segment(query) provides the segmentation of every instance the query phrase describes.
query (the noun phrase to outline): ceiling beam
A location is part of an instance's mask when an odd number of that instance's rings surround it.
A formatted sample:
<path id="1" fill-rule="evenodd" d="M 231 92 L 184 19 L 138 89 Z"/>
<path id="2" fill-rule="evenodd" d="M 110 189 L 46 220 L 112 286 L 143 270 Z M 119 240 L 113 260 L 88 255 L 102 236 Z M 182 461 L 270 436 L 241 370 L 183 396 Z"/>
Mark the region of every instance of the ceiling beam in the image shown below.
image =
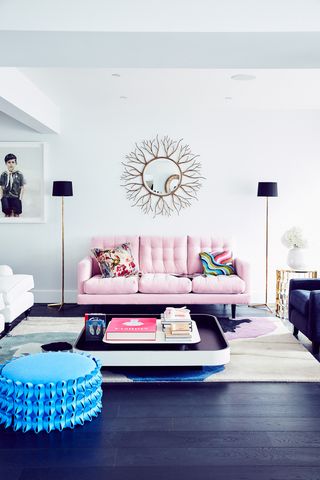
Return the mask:
<path id="1" fill-rule="evenodd" d="M 15 68 L 0 68 L 0 111 L 40 133 L 60 133 L 60 115 L 58 107 L 33 84 L 25 75 Z"/>
<path id="2" fill-rule="evenodd" d="M 95 32 L 28 32 L 0 31 L 0 66 L 25 67 L 118 68 L 320 68 L 320 32 L 284 32 L 210 33 L 165 33 Z"/>

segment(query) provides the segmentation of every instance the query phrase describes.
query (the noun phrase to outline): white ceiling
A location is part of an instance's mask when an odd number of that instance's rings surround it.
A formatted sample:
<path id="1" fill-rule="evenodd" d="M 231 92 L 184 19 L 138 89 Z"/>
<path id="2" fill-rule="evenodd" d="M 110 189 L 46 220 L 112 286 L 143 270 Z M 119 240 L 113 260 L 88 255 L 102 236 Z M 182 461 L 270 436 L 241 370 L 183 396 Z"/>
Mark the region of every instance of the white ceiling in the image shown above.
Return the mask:
<path id="1" fill-rule="evenodd" d="M 320 0 L 89 0 L 1 0 L 0 5 L 0 66 L 25 67 L 142 68 L 320 68 Z"/>
<path id="2" fill-rule="evenodd" d="M 61 106 L 71 98 L 81 98 L 82 102 L 106 101 L 109 105 L 118 104 L 129 106 L 141 102 L 157 102 L 161 97 L 182 105 L 191 100 L 214 109 L 252 108 L 257 109 L 320 109 L 320 0 L 89 0 L 0 0 L 0 67 L 18 67 L 54 101 Z M 253 72 L 257 78 L 250 82 L 237 82 L 230 80 L 230 75 L 243 72 Z M 115 71 L 122 73 L 120 79 L 110 76 Z M 127 96 L 128 100 L 120 100 L 119 96 Z"/>
<path id="3" fill-rule="evenodd" d="M 97 108 L 126 108 L 164 104 L 172 108 L 227 109 L 261 109 L 265 110 L 284 109 L 320 109 L 320 69 L 314 70 L 258 70 L 186 69 L 46 69 L 29 69 L 21 69 L 34 83 L 58 105 L 73 105 L 79 101 Z M 250 81 L 233 81 L 230 76 L 241 73 L 249 73 L 255 75 L 257 79 Z M 118 73 L 121 77 L 114 77 L 112 73 Z M 125 95 L 128 99 L 120 99 Z"/>
<path id="4" fill-rule="evenodd" d="M 320 30 L 320 2 L 316 0 L 89 0 L 1 0 L 0 5 L 0 30 L 31 31 L 137 32 L 312 32 Z"/>

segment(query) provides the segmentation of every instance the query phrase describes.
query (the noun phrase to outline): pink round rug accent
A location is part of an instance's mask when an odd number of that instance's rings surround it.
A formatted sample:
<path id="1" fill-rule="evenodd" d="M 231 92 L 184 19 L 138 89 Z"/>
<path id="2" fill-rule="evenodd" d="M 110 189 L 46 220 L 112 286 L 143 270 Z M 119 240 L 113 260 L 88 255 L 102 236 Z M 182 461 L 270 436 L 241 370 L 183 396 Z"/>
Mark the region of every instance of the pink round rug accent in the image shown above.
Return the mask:
<path id="1" fill-rule="evenodd" d="M 229 325 L 232 325 L 234 321 L 234 332 L 229 330 L 230 331 L 225 332 L 225 335 L 228 340 L 256 338 L 260 336 L 266 335 L 274 331 L 277 327 L 276 323 L 272 318 L 268 317 L 248 317 L 246 318 L 241 318 L 233 320 L 229 320 Z"/>

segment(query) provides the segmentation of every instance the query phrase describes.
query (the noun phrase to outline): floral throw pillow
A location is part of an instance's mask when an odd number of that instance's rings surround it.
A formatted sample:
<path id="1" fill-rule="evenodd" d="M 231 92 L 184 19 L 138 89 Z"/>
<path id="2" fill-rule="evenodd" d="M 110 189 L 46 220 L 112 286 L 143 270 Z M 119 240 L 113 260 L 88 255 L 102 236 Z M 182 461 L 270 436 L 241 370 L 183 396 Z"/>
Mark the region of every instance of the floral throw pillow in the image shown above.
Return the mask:
<path id="1" fill-rule="evenodd" d="M 130 243 L 126 243 L 110 249 L 105 249 L 93 248 L 92 251 L 97 261 L 103 278 L 118 277 L 126 277 L 138 274 L 138 272 L 130 247 Z"/>
<path id="2" fill-rule="evenodd" d="M 222 275 L 231 275 L 235 274 L 235 269 L 233 263 L 232 252 L 228 250 L 224 251 L 206 252 L 202 252 L 199 254 L 203 267 L 203 273 L 206 275 L 211 275 L 215 276 Z"/>

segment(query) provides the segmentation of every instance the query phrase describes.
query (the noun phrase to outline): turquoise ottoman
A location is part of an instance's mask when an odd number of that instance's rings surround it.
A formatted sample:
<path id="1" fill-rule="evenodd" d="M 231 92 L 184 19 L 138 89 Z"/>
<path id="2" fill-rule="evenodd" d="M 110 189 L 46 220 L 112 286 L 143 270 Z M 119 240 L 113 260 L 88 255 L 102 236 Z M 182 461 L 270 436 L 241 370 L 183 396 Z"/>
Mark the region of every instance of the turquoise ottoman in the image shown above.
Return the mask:
<path id="1" fill-rule="evenodd" d="M 12 426 L 15 431 L 21 429 L 24 433 L 31 429 L 37 433 L 43 430 L 49 432 L 56 429 L 61 431 L 65 428 L 72 428 L 76 425 L 83 425 L 85 421 L 90 421 L 101 411 L 102 405 L 101 401 L 102 395 L 101 385 L 102 381 L 100 370 L 101 365 L 99 361 L 90 356 L 76 353 L 56 352 L 51 352 L 25 356 L 11 361 L 0 367 L 0 424 L 4 424 L 6 428 Z"/>

